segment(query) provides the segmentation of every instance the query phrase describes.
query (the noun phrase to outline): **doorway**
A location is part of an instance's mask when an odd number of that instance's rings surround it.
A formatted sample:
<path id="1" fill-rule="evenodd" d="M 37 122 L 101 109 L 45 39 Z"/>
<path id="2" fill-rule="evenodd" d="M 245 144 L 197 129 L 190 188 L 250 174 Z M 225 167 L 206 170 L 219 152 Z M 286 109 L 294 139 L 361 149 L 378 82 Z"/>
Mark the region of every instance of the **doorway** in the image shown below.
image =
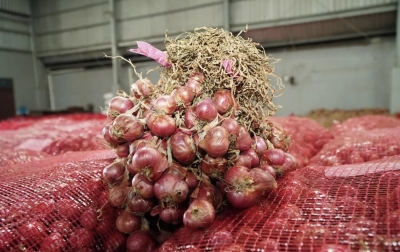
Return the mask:
<path id="1" fill-rule="evenodd" d="M 13 83 L 12 79 L 8 78 L 0 78 L 0 104 L 1 102 L 0 111 L 0 120 L 1 120 L 15 116 L 16 111 L 15 108 L 14 94 L 13 87 Z"/>

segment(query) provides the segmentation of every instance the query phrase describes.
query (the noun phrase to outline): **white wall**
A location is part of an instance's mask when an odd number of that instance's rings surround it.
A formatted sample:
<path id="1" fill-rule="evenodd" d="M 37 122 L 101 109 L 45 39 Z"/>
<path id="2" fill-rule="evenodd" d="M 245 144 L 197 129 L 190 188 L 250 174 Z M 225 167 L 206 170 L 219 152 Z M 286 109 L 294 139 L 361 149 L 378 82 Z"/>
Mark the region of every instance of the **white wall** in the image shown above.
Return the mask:
<path id="1" fill-rule="evenodd" d="M 292 113 L 303 115 L 314 109 L 322 108 L 331 109 L 389 108 L 390 102 L 391 71 L 395 60 L 395 37 L 390 37 L 374 39 L 370 43 L 365 40 L 358 42 L 342 42 L 338 44 L 328 44 L 303 48 L 289 48 L 282 50 L 270 50 L 266 52 L 277 58 L 281 58 L 280 62 L 276 64 L 276 72 L 280 77 L 286 75 L 295 77 L 295 85 L 285 84 L 284 94 L 280 98 L 275 98 L 275 102 L 283 107 L 278 111 L 277 115 L 288 115 Z"/>

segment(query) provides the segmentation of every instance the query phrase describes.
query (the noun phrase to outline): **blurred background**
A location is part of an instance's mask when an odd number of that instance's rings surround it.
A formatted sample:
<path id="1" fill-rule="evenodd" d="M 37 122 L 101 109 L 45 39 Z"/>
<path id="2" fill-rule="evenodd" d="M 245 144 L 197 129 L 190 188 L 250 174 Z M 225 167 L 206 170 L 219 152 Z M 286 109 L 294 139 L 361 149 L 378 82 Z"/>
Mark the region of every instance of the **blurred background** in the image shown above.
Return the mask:
<path id="1" fill-rule="evenodd" d="M 199 26 L 221 27 L 236 34 L 248 26 L 248 31 L 242 35 L 261 44 L 272 57 L 281 59 L 276 65 L 276 73 L 282 78 L 285 89 L 282 96 L 275 99 L 275 103 L 283 106 L 276 115 L 285 116 L 292 114 L 303 116 L 344 110 L 350 111 L 393 114 L 400 111 L 400 71 L 398 60 L 400 54 L 398 7 L 398 0 L 194 0 L 188 1 L 168 0 L 0 0 L 0 119 L 23 114 L 39 114 L 64 111 L 83 111 L 100 112 L 109 93 L 113 96 L 117 90 L 129 91 L 129 87 L 137 78 L 131 67 L 124 62 L 105 58 L 104 53 L 108 55 L 121 55 L 132 60 L 143 75 L 158 65 L 144 57 L 130 53 L 126 50 L 136 47 L 136 40 L 145 41 L 165 50 L 164 43 L 166 29 L 170 37 L 175 37 L 184 31 L 191 31 Z M 157 83 L 159 72 L 155 71 L 147 75 L 150 80 Z"/>

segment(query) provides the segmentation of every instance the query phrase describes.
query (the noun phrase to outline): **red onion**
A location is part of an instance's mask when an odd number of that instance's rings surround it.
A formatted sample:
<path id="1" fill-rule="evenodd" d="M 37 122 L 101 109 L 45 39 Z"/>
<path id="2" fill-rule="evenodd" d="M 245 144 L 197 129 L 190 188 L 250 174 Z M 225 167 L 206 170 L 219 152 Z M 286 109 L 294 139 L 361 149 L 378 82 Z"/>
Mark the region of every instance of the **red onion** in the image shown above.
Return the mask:
<path id="1" fill-rule="evenodd" d="M 150 96 L 153 92 L 154 88 L 154 86 L 147 77 L 144 79 L 140 79 L 131 85 L 131 93 L 134 97 L 138 98 Z"/>
<path id="2" fill-rule="evenodd" d="M 239 155 L 235 163 L 236 167 L 238 165 L 246 167 L 250 169 L 252 164 L 252 160 L 250 156 L 246 155 Z"/>
<path id="3" fill-rule="evenodd" d="M 107 233 L 107 237 L 104 242 L 103 247 L 104 251 L 111 252 L 119 252 L 126 251 L 126 241 L 127 239 L 125 235 L 115 230 L 110 233 Z"/>
<path id="4" fill-rule="evenodd" d="M 124 144 L 119 144 L 114 150 L 117 156 L 121 158 L 128 157 L 130 153 L 129 148 L 129 143 L 122 143 Z"/>
<path id="5" fill-rule="evenodd" d="M 249 169 L 243 166 L 232 166 L 225 174 L 224 178 L 229 186 L 227 189 L 227 198 L 231 205 L 237 208 L 247 208 L 256 205 L 259 201 L 262 193 L 254 188 L 254 179 Z"/>
<path id="6" fill-rule="evenodd" d="M 153 189 L 154 187 L 154 183 L 139 173 L 135 175 L 132 180 L 132 190 L 137 194 L 143 197 L 144 198 L 150 198 L 154 197 L 154 193 Z"/>
<path id="7" fill-rule="evenodd" d="M 155 181 L 160 178 L 162 174 L 168 167 L 168 161 L 166 157 L 154 148 L 146 146 L 136 151 L 132 158 L 131 163 L 128 163 L 127 168 L 129 172 L 133 175 L 140 172 L 143 176 L 152 181 Z"/>
<path id="8" fill-rule="evenodd" d="M 276 177 L 276 170 L 274 169 L 275 168 L 267 164 L 262 164 L 258 167 L 256 167 L 264 171 L 270 173 L 275 179 Z"/>
<path id="9" fill-rule="evenodd" d="M 226 89 L 220 89 L 214 93 L 213 101 L 217 109 L 218 113 L 223 114 L 224 114 L 230 110 L 234 105 L 234 102 L 231 91 Z"/>
<path id="10" fill-rule="evenodd" d="M 175 202 L 179 203 L 184 201 L 188 197 L 189 190 L 188 186 L 185 181 L 169 173 L 164 173 L 160 179 L 155 182 L 154 187 L 154 192 L 156 197 L 166 203 Z"/>
<path id="11" fill-rule="evenodd" d="M 195 111 L 195 107 L 191 106 L 192 107 L 189 107 L 185 110 L 184 121 L 185 126 L 189 129 L 191 129 L 196 125 L 198 124 L 198 119 Z"/>
<path id="12" fill-rule="evenodd" d="M 175 159 L 179 162 L 184 165 L 188 165 L 192 163 L 194 160 L 196 156 L 196 148 L 193 139 L 189 135 L 184 133 L 181 131 L 177 131 L 170 139 L 170 141 L 172 153 Z"/>
<path id="13" fill-rule="evenodd" d="M 123 185 L 119 185 L 121 186 L 116 186 L 110 189 L 109 192 L 109 204 L 114 207 L 122 207 L 125 205 L 126 201 L 126 199 L 129 193 L 131 188 L 127 186 Z"/>
<path id="14" fill-rule="evenodd" d="M 200 166 L 201 170 L 211 178 L 219 178 L 223 176 L 228 167 L 228 160 L 222 157 L 220 157 L 214 158 L 208 155 L 206 155 L 202 160 L 200 164 Z"/>
<path id="15" fill-rule="evenodd" d="M 287 173 L 287 172 L 295 170 L 299 168 L 298 162 L 296 157 L 291 154 L 287 153 L 284 153 L 285 158 L 284 162 L 280 168 L 281 169 L 283 173 Z"/>
<path id="16" fill-rule="evenodd" d="M 240 128 L 238 137 L 235 143 L 236 149 L 240 150 L 241 151 L 245 151 L 251 148 L 252 143 L 252 139 L 248 131 L 242 125 Z"/>
<path id="17" fill-rule="evenodd" d="M 201 94 L 202 92 L 202 84 L 204 80 L 204 76 L 203 73 L 199 72 L 197 73 L 195 73 L 190 76 L 186 84 L 186 86 L 190 88 L 194 93 L 195 96 L 197 96 Z"/>
<path id="18" fill-rule="evenodd" d="M 269 173 L 259 168 L 254 168 L 250 170 L 250 174 L 253 178 L 254 182 L 254 187 L 253 187 L 255 190 L 264 191 L 268 189 L 275 188 L 277 187 L 277 183 L 274 177 Z"/>
<path id="19" fill-rule="evenodd" d="M 206 121 L 212 121 L 217 117 L 218 113 L 217 109 L 213 102 L 210 98 L 205 98 L 198 103 L 196 107 L 196 113 L 199 119 Z"/>
<path id="20" fill-rule="evenodd" d="M 236 121 L 238 120 L 231 118 L 227 118 L 229 119 L 225 119 L 222 123 L 221 126 L 227 129 L 229 133 L 234 135 L 237 136 L 239 135 L 240 129 L 240 124 Z"/>
<path id="21" fill-rule="evenodd" d="M 127 211 L 122 211 L 119 215 L 116 220 L 116 228 L 118 231 L 122 233 L 129 234 L 140 229 L 141 227 L 141 218 Z"/>
<path id="22" fill-rule="evenodd" d="M 219 190 L 221 194 L 224 198 L 226 197 L 226 193 L 228 189 L 227 190 L 228 185 L 224 182 L 222 180 L 218 180 L 216 183 L 216 186 L 218 190 Z"/>
<path id="23" fill-rule="evenodd" d="M 109 102 L 109 104 L 107 114 L 110 119 L 115 119 L 118 115 L 123 114 L 134 107 L 134 105 L 133 101 L 128 98 L 120 96 L 114 96 Z"/>
<path id="24" fill-rule="evenodd" d="M 147 120 L 147 125 L 150 130 L 154 135 L 165 138 L 171 136 L 176 130 L 176 123 L 173 117 L 169 115 L 150 114 Z"/>
<path id="25" fill-rule="evenodd" d="M 102 131 L 102 135 L 108 144 L 109 144 L 113 147 L 119 144 L 119 142 L 118 141 L 113 139 L 111 136 L 110 131 L 111 126 L 112 128 L 112 123 L 108 123 L 103 129 Z"/>
<path id="26" fill-rule="evenodd" d="M 167 171 L 166 172 L 171 174 L 185 181 L 189 188 L 195 188 L 197 187 L 199 182 L 194 174 L 190 172 L 185 168 L 178 164 L 174 162 L 169 166 L 169 167 Z"/>
<path id="27" fill-rule="evenodd" d="M 115 118 L 112 124 L 112 127 L 110 127 L 110 134 L 113 139 L 117 141 L 122 141 L 120 140 L 129 141 L 133 141 L 140 138 L 143 135 L 144 131 L 144 127 L 142 123 L 134 116 L 133 115 L 121 114 Z"/>
<path id="28" fill-rule="evenodd" d="M 150 212 L 156 204 L 156 200 L 155 198 L 151 198 L 147 199 L 140 196 L 131 191 L 128 196 L 127 199 L 127 206 L 129 210 L 135 213 L 140 214 Z"/>
<path id="29" fill-rule="evenodd" d="M 174 224 L 178 224 L 182 222 L 182 220 L 184 213 L 187 209 L 183 205 L 180 205 L 176 206 L 167 206 L 167 207 L 162 209 L 159 215 L 160 219 L 166 223 Z"/>
<path id="30" fill-rule="evenodd" d="M 186 107 L 187 106 L 189 106 L 192 102 L 194 98 L 194 93 L 190 87 L 186 86 L 182 86 L 178 88 L 174 94 L 174 98 L 177 104 L 181 104 Z"/>
<path id="31" fill-rule="evenodd" d="M 251 168 L 256 167 L 260 164 L 259 156 L 258 155 L 254 149 L 252 148 L 251 148 L 246 151 L 242 152 L 241 155 L 246 155 L 250 157 L 251 159 Z"/>
<path id="32" fill-rule="evenodd" d="M 205 179 L 204 178 L 199 187 L 194 190 L 190 197 L 191 197 L 191 201 L 198 199 L 205 200 L 206 200 L 213 204 L 213 208 L 217 210 L 221 208 L 223 202 L 223 198 L 221 192 L 210 182 Z"/>
<path id="33" fill-rule="evenodd" d="M 106 166 L 103 170 L 103 177 L 106 182 L 111 185 L 117 185 L 121 184 L 125 177 L 125 167 L 124 163 L 119 161 L 120 162 L 114 162 Z"/>
<path id="34" fill-rule="evenodd" d="M 184 225 L 188 228 L 192 230 L 196 230 L 209 227 L 214 222 L 215 218 L 215 210 L 213 206 L 210 202 L 206 200 L 197 199 L 190 203 L 189 207 L 185 213 L 184 212 L 183 221 Z"/>
<path id="35" fill-rule="evenodd" d="M 141 230 L 131 233 L 127 240 L 126 244 L 127 252 L 150 252 L 155 251 L 155 250 L 158 246 L 158 245 L 155 239 L 149 232 Z"/>
<path id="36" fill-rule="evenodd" d="M 263 151 L 260 156 L 260 163 L 263 164 L 267 164 L 275 166 L 282 166 L 285 161 L 285 152 L 280 149 L 269 149 L 264 151 Z"/>
<path id="37" fill-rule="evenodd" d="M 275 148 L 280 149 L 284 151 L 287 151 L 289 147 L 290 142 L 290 138 L 286 133 L 281 125 L 275 123 L 269 122 L 268 125 L 270 126 L 271 130 L 271 136 L 269 137 L 269 141 L 273 144 Z"/>
<path id="38" fill-rule="evenodd" d="M 172 97 L 168 95 L 161 95 L 163 96 L 159 96 L 153 103 L 154 109 L 156 112 L 161 112 L 168 115 L 172 115 L 175 111 L 177 107 L 177 105 L 173 97 Z"/>
<path id="39" fill-rule="evenodd" d="M 229 133 L 224 127 L 220 126 L 216 126 L 208 131 L 205 136 L 204 139 L 199 142 L 199 147 L 206 151 L 209 156 L 213 157 L 221 157 L 226 154 L 229 148 Z"/>
<path id="40" fill-rule="evenodd" d="M 136 140 L 129 145 L 129 151 L 132 156 L 137 150 L 138 150 L 144 147 L 148 146 L 148 140 L 141 139 L 137 139 L 139 140 Z"/>
<path id="41" fill-rule="evenodd" d="M 258 155 L 259 155 L 265 150 L 267 150 L 267 145 L 265 141 L 262 137 L 258 136 L 254 136 L 253 141 L 253 145 L 255 145 L 255 150 Z"/>

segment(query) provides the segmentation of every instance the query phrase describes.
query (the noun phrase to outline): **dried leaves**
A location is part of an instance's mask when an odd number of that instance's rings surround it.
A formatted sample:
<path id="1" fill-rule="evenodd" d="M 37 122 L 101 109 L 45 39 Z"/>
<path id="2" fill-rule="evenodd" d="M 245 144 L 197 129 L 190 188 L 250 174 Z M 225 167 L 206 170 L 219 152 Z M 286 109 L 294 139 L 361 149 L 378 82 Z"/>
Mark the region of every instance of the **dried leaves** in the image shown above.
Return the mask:
<path id="1" fill-rule="evenodd" d="M 237 116 L 241 124 L 249 127 L 253 121 L 259 122 L 274 114 L 278 107 L 272 103 L 272 99 L 277 91 L 282 89 L 282 85 L 279 78 L 274 73 L 274 63 L 278 61 L 266 55 L 264 50 L 258 48 L 259 44 L 243 39 L 240 35 L 234 36 L 230 33 L 220 29 L 207 28 L 203 27 L 195 30 L 194 32 L 186 32 L 174 39 L 166 37 L 167 58 L 171 66 L 163 69 L 159 84 L 164 93 L 170 93 L 176 88 L 185 84 L 192 73 L 202 71 L 206 77 L 203 86 L 204 93 L 199 99 L 203 97 L 212 97 L 213 93 L 222 88 L 230 89 L 238 102 L 242 113 Z M 224 66 L 229 60 L 230 70 L 229 74 L 222 65 L 225 60 Z M 277 81 L 275 85 L 269 83 L 271 77 Z"/>

